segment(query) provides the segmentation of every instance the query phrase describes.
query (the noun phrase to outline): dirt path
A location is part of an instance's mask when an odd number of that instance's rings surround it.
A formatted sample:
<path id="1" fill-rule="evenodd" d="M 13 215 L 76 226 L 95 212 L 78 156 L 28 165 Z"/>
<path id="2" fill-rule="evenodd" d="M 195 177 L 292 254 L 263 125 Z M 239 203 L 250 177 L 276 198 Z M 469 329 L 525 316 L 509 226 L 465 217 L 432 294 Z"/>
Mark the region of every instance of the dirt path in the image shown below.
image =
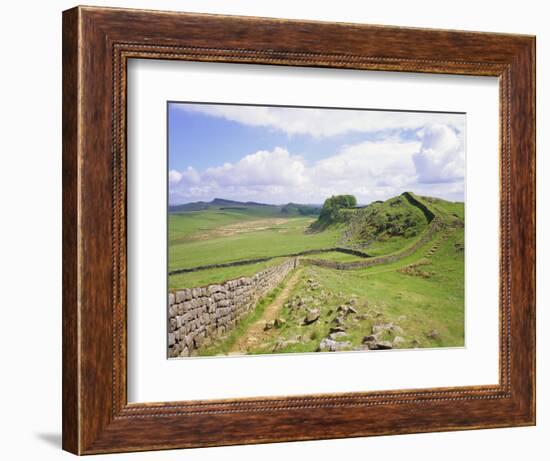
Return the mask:
<path id="1" fill-rule="evenodd" d="M 298 282 L 299 276 L 302 270 L 298 267 L 286 282 L 285 286 L 271 304 L 266 307 L 261 318 L 250 326 L 243 335 L 238 338 L 229 351 L 229 354 L 246 353 L 249 348 L 257 346 L 263 343 L 273 335 L 273 330 L 264 330 L 265 323 L 271 320 L 275 320 L 278 316 L 280 310 L 288 298 L 292 290 Z"/>

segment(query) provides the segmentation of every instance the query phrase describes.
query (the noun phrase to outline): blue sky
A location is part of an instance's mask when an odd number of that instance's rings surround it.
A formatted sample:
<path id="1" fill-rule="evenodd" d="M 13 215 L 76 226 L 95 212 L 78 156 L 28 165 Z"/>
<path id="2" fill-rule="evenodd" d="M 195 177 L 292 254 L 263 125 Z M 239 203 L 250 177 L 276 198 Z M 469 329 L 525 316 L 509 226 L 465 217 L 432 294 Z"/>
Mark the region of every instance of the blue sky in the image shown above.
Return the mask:
<path id="1" fill-rule="evenodd" d="M 464 200 L 464 136 L 465 114 L 454 114 L 357 110 L 177 103 L 168 103 L 169 203 L 174 204 L 203 200 L 208 201 L 216 197 L 246 201 L 250 200 L 268 203 L 322 203 L 327 196 L 340 193 L 352 193 L 363 203 L 387 198 L 407 190 L 454 200 Z"/>

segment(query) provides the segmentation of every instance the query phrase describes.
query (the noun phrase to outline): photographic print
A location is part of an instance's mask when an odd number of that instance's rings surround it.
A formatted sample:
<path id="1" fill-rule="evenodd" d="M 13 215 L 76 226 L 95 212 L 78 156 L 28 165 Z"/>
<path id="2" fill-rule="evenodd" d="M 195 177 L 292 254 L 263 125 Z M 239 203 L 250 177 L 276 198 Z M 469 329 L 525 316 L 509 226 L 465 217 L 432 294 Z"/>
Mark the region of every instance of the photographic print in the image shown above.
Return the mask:
<path id="1" fill-rule="evenodd" d="M 371 353 L 383 350 L 464 347 L 465 293 L 464 273 L 465 113 L 173 102 L 167 103 L 168 185 L 167 221 L 168 225 L 168 358 L 177 357 L 336 352 L 353 351 Z"/>

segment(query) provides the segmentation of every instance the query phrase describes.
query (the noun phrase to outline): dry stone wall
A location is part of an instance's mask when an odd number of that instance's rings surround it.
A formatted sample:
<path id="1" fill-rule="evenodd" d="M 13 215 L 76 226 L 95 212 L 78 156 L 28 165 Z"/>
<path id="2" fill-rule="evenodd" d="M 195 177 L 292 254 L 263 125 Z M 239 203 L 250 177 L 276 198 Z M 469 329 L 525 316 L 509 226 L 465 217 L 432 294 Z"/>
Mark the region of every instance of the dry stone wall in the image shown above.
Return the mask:
<path id="1" fill-rule="evenodd" d="M 360 261 L 348 262 L 342 262 L 319 259 L 301 259 L 301 263 L 340 270 L 345 270 L 360 269 L 377 265 L 391 263 L 411 255 L 431 239 L 435 232 L 442 228 L 443 224 L 438 221 L 436 216 L 424 233 L 414 244 L 402 251 L 394 254 L 366 259 Z"/>
<path id="2" fill-rule="evenodd" d="M 257 301 L 276 287 L 290 271 L 297 267 L 299 259 L 293 258 L 259 272 L 251 277 L 245 277 L 216 284 L 177 291 L 168 295 L 169 322 L 168 327 L 168 339 L 169 357 L 185 357 L 190 355 L 199 348 L 211 344 L 213 340 L 222 336 L 233 329 L 240 320 L 253 309 Z"/>
<path id="3" fill-rule="evenodd" d="M 369 255 L 362 251 L 347 248 L 337 247 L 332 247 L 328 248 L 307 250 L 290 254 L 272 256 L 270 257 L 247 259 L 223 263 L 205 265 L 179 269 L 175 269 L 169 272 L 169 275 L 173 275 L 194 272 L 211 269 L 231 267 L 246 265 L 269 261 L 278 258 L 287 258 L 319 254 L 331 252 L 340 252 L 350 254 L 361 257 L 369 257 Z"/>

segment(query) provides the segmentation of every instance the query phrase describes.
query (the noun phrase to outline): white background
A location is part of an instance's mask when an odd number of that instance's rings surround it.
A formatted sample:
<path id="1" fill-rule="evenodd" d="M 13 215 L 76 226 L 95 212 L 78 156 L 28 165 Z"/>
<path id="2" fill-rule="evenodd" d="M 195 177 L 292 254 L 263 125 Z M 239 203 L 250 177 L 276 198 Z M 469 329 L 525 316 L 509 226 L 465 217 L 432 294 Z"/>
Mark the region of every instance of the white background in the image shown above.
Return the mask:
<path id="1" fill-rule="evenodd" d="M 215 398 L 252 397 L 453 386 L 458 385 L 488 385 L 498 383 L 498 279 L 499 129 L 498 79 L 494 77 L 475 77 L 268 66 L 138 60 L 128 64 L 128 198 L 128 399 L 133 402 L 170 401 Z M 447 349 L 386 351 L 374 353 L 301 354 L 166 360 L 166 189 L 166 100 L 251 103 L 335 107 L 364 107 L 392 109 L 441 110 L 466 113 L 466 347 Z"/>
<path id="2" fill-rule="evenodd" d="M 0 94 L 1 133 L 0 140 L 0 192 L 2 211 L 0 252 L 2 315 L 0 341 L 3 365 L 0 388 L 4 402 L 0 414 L 2 434 L 1 456 L 7 459 L 68 459 L 71 455 L 60 452 L 61 400 L 61 29 L 61 11 L 75 4 L 67 1 L 5 3 L 0 18 L 0 30 L 3 55 Z M 550 431 L 550 411 L 548 361 L 550 345 L 548 337 L 548 290 L 542 282 L 547 275 L 549 251 L 541 236 L 550 232 L 548 213 L 542 213 L 550 198 L 550 180 L 543 184 L 542 177 L 548 174 L 548 160 L 541 154 L 550 148 L 548 135 L 542 128 L 549 125 L 550 96 L 544 82 L 550 78 L 550 34 L 545 3 L 536 0 L 483 2 L 464 0 L 460 2 L 418 1 L 359 2 L 352 0 L 303 2 L 276 0 L 259 2 L 255 0 L 121 1 L 109 0 L 111 6 L 120 6 L 355 22 L 537 34 L 538 82 L 538 255 L 538 427 L 294 443 L 118 455 L 118 459 L 256 460 L 309 459 L 325 460 L 374 458 L 381 459 L 434 460 L 497 459 L 502 460 L 543 459 L 547 456 Z M 102 4 L 89 0 L 87 4 Z"/>

